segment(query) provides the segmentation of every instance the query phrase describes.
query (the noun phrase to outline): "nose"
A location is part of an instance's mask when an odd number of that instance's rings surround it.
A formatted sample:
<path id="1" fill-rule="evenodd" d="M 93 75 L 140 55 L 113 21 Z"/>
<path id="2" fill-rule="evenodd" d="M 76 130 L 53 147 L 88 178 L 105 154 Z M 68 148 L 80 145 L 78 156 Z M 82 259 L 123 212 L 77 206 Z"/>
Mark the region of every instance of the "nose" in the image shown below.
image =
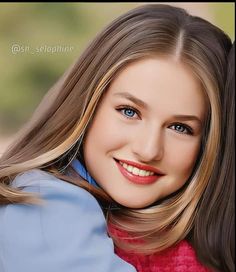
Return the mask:
<path id="1" fill-rule="evenodd" d="M 132 151 L 133 153 L 140 162 L 144 162 L 157 161 L 161 160 L 164 154 L 164 136 L 162 130 L 158 127 L 154 127 L 156 128 L 152 128 L 148 129 L 146 128 L 141 131 L 138 135 L 135 135 L 135 138 L 132 145 Z"/>

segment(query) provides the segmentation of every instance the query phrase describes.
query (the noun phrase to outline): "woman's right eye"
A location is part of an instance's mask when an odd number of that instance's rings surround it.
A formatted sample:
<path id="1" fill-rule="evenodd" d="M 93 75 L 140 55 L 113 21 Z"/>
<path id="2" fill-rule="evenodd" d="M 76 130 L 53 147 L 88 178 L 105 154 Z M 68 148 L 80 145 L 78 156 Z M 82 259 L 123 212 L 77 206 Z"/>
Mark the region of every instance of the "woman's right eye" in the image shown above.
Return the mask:
<path id="1" fill-rule="evenodd" d="M 127 106 L 123 106 L 116 109 L 117 110 L 123 114 L 121 115 L 125 115 L 123 116 L 129 119 L 137 119 L 139 117 L 139 113 L 138 110 L 133 108 L 134 107 Z"/>

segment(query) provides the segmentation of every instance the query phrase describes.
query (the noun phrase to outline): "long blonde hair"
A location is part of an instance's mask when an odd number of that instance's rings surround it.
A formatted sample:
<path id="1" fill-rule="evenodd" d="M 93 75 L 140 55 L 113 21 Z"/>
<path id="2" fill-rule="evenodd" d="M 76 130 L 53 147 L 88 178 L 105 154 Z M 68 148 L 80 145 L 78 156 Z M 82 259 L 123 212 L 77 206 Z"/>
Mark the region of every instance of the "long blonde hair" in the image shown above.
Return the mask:
<path id="1" fill-rule="evenodd" d="M 18 174 L 33 168 L 43 169 L 63 178 L 63 172 L 68 166 L 70 162 L 81 150 L 81 143 L 93 118 L 96 108 L 114 77 L 128 64 L 138 59 L 156 55 L 167 56 L 174 56 L 180 61 L 187 64 L 200 81 L 209 101 L 209 114 L 202 143 L 202 147 L 194 170 L 187 184 L 175 194 L 162 201 L 150 209 L 132 210 L 124 207 L 117 210 L 110 210 L 108 216 L 108 223 L 129 232 L 127 237 L 141 238 L 145 243 L 137 244 L 125 243 L 114 234 L 110 233 L 117 245 L 123 248 L 132 248 L 139 252 L 150 253 L 162 250 L 176 243 L 186 237 L 190 230 L 197 210 L 198 203 L 211 175 L 215 161 L 215 156 L 220 141 L 221 105 L 221 92 L 224 85 L 226 66 L 226 56 L 230 46 L 230 40 L 221 30 L 201 18 L 191 16 L 182 9 L 166 5 L 155 4 L 142 6 L 128 12 L 112 22 L 96 37 L 77 61 L 48 93 L 40 104 L 32 118 L 19 134 L 14 143 L 3 155 L 0 160 L 0 204 L 34 202 L 35 198 L 28 194 L 10 187 L 12 179 Z M 87 189 L 97 197 L 111 201 L 107 195 L 100 190 L 90 188 L 85 182 L 75 181 L 74 182 Z M 64 176 L 65 181 L 69 179 Z"/>

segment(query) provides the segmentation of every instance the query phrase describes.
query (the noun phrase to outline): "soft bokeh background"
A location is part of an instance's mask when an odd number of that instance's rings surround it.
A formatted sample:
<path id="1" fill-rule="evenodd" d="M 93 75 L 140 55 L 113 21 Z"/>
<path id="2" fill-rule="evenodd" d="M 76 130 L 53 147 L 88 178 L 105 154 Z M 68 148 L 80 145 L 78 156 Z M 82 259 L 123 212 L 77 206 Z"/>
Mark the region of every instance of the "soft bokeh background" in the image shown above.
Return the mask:
<path id="1" fill-rule="evenodd" d="M 47 91 L 63 73 L 75 60 L 86 46 L 99 31 L 112 20 L 121 14 L 139 5 L 145 4 L 145 2 L 141 3 L 0 3 L 0 121 L 0 155 L 6 147 L 14 138 L 15 132 L 26 122 L 41 99 Z M 234 10 L 235 6 L 234 2 L 222 3 L 178 3 L 172 2 L 168 4 L 182 7 L 186 9 L 192 14 L 205 18 L 222 29 L 234 40 L 234 25 L 235 15 Z"/>

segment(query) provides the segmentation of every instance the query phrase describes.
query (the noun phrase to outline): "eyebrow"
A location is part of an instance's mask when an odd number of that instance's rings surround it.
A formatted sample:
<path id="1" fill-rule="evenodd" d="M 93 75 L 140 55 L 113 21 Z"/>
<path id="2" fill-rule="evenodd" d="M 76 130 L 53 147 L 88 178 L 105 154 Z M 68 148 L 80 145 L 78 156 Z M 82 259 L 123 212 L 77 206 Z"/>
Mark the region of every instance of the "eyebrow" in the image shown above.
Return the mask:
<path id="1" fill-rule="evenodd" d="M 141 107 L 145 109 L 148 109 L 148 104 L 145 102 L 134 96 L 127 92 L 118 92 L 120 93 L 115 93 L 114 96 L 118 96 L 123 97 L 131 101 Z M 197 121 L 201 126 L 202 124 L 202 122 L 197 116 L 193 115 L 173 115 L 173 118 L 184 121 Z"/>
<path id="2" fill-rule="evenodd" d="M 179 120 L 186 121 L 196 121 L 201 125 L 202 125 L 202 121 L 196 116 L 192 115 L 174 115 L 173 118 L 175 118 Z"/>
<path id="3" fill-rule="evenodd" d="M 127 92 L 118 92 L 120 93 L 116 93 L 113 95 L 123 97 L 131 101 L 141 107 L 145 109 L 149 108 L 148 107 L 147 103 L 146 103 L 143 101 L 134 96 Z"/>

